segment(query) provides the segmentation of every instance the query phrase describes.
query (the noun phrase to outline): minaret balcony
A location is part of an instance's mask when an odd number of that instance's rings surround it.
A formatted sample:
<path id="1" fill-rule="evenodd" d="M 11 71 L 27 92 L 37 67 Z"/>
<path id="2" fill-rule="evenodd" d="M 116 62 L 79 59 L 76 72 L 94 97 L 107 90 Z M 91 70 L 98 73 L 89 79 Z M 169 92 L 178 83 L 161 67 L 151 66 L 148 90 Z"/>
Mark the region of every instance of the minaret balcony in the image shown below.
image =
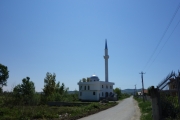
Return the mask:
<path id="1" fill-rule="evenodd" d="M 105 59 L 109 59 L 109 55 L 105 55 L 104 58 Z"/>

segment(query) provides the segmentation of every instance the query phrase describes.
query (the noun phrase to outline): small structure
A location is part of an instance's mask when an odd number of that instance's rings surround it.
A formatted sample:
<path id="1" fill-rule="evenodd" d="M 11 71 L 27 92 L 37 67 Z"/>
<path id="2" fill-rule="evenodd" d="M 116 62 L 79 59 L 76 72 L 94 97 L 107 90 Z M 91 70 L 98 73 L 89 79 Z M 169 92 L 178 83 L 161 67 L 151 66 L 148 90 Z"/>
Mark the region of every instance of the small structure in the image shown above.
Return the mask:
<path id="1" fill-rule="evenodd" d="M 87 82 L 83 82 L 81 81 L 77 83 L 79 86 L 79 99 L 83 101 L 98 101 L 105 98 L 113 100 L 114 100 L 118 99 L 114 97 L 116 96 L 113 92 L 113 87 L 114 83 L 113 82 L 109 82 L 108 79 L 108 58 L 109 58 L 107 45 L 107 41 L 106 40 L 105 47 L 105 57 L 104 55 L 105 63 L 105 81 L 99 81 L 101 80 L 97 77 L 99 76 L 93 75 L 91 76 L 89 81 Z"/>
<path id="2" fill-rule="evenodd" d="M 143 94 L 141 92 L 137 92 L 138 96 L 139 96 Z"/>
<path id="3" fill-rule="evenodd" d="M 140 95 L 138 96 L 143 95 L 143 90 L 138 92 L 137 91 L 137 95 Z M 146 89 L 144 89 L 144 95 L 146 96 L 148 94 L 148 90 Z"/>
<path id="4" fill-rule="evenodd" d="M 83 101 L 99 101 L 101 99 L 109 97 L 113 97 L 114 93 L 113 92 L 113 87 L 114 83 L 110 82 L 100 81 L 99 80 L 98 76 L 94 75 L 93 74 L 90 78 L 90 81 L 88 82 L 80 82 L 78 83 L 79 87 L 79 99 Z"/>

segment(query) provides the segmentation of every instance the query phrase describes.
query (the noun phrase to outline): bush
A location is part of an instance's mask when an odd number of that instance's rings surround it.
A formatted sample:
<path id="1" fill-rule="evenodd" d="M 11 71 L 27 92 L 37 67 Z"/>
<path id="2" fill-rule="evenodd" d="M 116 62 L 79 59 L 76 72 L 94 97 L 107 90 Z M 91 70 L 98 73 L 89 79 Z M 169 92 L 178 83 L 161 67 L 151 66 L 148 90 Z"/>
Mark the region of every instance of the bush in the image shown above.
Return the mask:
<path id="1" fill-rule="evenodd" d="M 178 97 L 176 96 L 170 96 L 163 94 L 162 93 L 160 99 L 161 97 L 161 103 L 160 101 L 162 110 L 162 115 L 164 118 L 168 118 L 177 119 L 179 117 L 180 111 L 178 100 Z"/>
<path id="2" fill-rule="evenodd" d="M 0 86 L 0 94 L 4 93 L 3 92 L 3 90 Z"/>

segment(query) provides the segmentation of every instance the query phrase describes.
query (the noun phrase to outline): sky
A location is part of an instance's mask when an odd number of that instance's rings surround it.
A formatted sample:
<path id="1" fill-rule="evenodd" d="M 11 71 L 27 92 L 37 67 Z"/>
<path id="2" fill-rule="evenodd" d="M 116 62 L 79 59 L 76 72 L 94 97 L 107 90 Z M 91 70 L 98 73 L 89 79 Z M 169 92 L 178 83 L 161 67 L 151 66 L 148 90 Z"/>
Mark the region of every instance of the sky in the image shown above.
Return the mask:
<path id="1" fill-rule="evenodd" d="M 36 91 L 41 92 L 44 86 L 44 80 L 47 72 L 54 73 L 56 74 L 56 81 L 60 81 L 60 83 L 64 83 L 71 91 L 78 90 L 78 83 L 80 79 L 89 77 L 93 74 L 97 75 L 101 81 L 105 81 L 105 63 L 104 59 L 105 39 L 107 39 L 109 58 L 109 81 L 115 83 L 114 88 L 128 89 L 126 88 L 135 89 L 133 87 L 142 88 L 140 71 L 144 71 L 144 87 L 147 88 L 150 86 L 157 86 L 172 70 L 177 73 L 180 68 L 179 63 L 180 53 L 179 55 L 180 35 L 180 23 L 178 24 L 180 17 L 180 9 L 177 9 L 180 4 L 180 0 L 153 0 L 149 1 L 139 0 L 138 1 L 132 0 L 65 0 L 67 1 L 59 0 L 50 1 L 46 0 L 20 0 L 16 1 L 0 0 L 0 63 L 8 67 L 9 73 L 9 77 L 7 81 L 7 86 L 3 87 L 4 91 L 12 91 L 15 86 L 22 83 L 22 79 L 28 76 L 34 82 Z"/>

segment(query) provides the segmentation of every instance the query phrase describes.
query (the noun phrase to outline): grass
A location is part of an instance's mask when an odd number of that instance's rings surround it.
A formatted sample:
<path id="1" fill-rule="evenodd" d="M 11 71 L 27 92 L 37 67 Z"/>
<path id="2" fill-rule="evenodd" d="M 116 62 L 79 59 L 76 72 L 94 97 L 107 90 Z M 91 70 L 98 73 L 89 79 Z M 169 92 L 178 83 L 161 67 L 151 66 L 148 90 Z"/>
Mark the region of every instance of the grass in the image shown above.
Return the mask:
<path id="1" fill-rule="evenodd" d="M 61 107 L 55 106 L 49 106 L 42 103 L 47 103 L 46 101 L 44 102 L 41 95 L 38 94 L 34 97 L 36 98 L 34 103 L 32 104 L 25 104 L 23 101 L 23 99 L 17 99 L 11 93 L 8 93 L 0 95 L 0 120 L 43 120 L 49 119 L 54 120 L 73 120 L 87 116 L 109 108 L 113 106 L 117 105 L 117 102 L 101 103 L 97 102 L 93 102 L 89 104 L 81 104 L 77 106 L 75 103 L 73 106 L 59 106 Z M 69 95 L 65 95 L 67 96 L 63 96 L 63 100 L 65 99 L 72 103 L 73 102 L 77 103 L 74 101 L 74 97 Z M 79 101 L 77 102 L 79 103 L 79 102 L 82 103 Z"/>
<path id="2" fill-rule="evenodd" d="M 130 95 L 125 93 L 124 94 L 123 93 L 119 99 L 120 100 L 122 100 L 130 97 Z"/>
<path id="3" fill-rule="evenodd" d="M 140 98 L 138 98 L 134 97 L 134 98 L 138 103 L 138 105 L 141 111 L 141 116 L 140 120 L 152 120 L 152 109 L 151 102 L 149 101 L 142 102 L 144 101 Z"/>
<path id="4" fill-rule="evenodd" d="M 62 119 L 70 120 L 74 120 L 88 115 L 93 114 L 111 107 L 117 105 L 117 103 L 115 102 L 103 103 L 99 103 L 95 102 L 97 103 L 92 103 L 88 105 L 78 106 L 70 106 L 72 107 L 63 106 L 59 107 L 55 106 L 51 106 L 51 107 L 46 105 L 36 106 L 10 106 L 12 107 L 2 106 L 0 108 L 0 120 L 21 120 L 40 119 L 57 119 L 64 120 Z"/>

